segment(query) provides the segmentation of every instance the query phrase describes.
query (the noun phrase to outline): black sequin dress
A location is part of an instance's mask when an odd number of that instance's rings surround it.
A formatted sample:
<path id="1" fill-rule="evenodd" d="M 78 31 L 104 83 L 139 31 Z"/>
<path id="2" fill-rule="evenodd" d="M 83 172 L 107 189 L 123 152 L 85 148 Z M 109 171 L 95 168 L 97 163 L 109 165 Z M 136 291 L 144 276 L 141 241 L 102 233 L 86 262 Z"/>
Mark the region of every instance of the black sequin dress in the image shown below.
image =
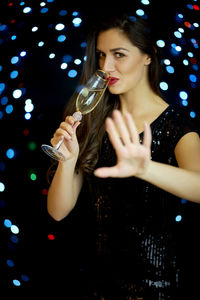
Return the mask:
<path id="1" fill-rule="evenodd" d="M 89 293 L 84 299 L 116 300 L 121 299 L 134 300 L 132 299 L 156 300 L 177 299 L 180 277 L 180 268 L 178 256 L 179 250 L 178 244 L 179 230 L 179 225 L 176 221 L 176 216 L 180 215 L 182 204 L 180 199 L 144 181 L 134 177 L 122 179 L 111 178 L 103 179 L 91 175 L 89 179 L 92 201 L 92 208 L 96 218 L 94 229 L 96 241 L 95 254 L 91 254 L 87 282 Z M 152 135 L 152 160 L 170 165 L 177 166 L 174 150 L 177 143 L 187 132 L 197 131 L 176 107 L 170 105 L 151 125 Z M 100 154 L 100 158 L 96 167 L 107 166 L 113 166 L 116 161 L 116 155 L 107 135 L 105 135 Z M 143 133 L 139 135 L 142 142 Z"/>

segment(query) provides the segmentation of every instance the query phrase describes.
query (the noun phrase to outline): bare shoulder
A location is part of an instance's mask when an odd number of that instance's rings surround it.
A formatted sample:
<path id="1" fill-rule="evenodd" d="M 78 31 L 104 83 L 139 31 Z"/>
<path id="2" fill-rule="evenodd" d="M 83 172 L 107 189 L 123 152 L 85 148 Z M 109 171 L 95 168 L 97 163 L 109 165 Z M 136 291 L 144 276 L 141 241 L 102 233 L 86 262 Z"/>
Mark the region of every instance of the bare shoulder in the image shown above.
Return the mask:
<path id="1" fill-rule="evenodd" d="M 188 169 L 196 171 L 200 171 L 200 138 L 198 134 L 199 133 L 193 132 L 192 131 L 187 133 L 183 136 L 181 138 L 178 142 L 175 148 L 175 155 L 179 166 Z"/>

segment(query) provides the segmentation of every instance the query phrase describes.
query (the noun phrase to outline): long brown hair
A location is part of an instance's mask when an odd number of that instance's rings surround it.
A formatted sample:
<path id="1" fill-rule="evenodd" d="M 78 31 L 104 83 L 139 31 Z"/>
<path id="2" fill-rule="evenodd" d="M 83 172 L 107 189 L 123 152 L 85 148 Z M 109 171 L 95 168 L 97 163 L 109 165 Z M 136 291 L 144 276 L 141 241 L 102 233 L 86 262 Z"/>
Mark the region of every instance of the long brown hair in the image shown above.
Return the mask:
<path id="1" fill-rule="evenodd" d="M 138 17 L 127 15 L 116 15 L 106 19 L 95 25 L 88 36 L 87 42 L 86 55 L 87 59 L 83 67 L 83 71 L 80 80 L 80 85 L 85 83 L 98 67 L 98 59 L 96 53 L 96 46 L 98 34 L 103 31 L 114 28 L 120 29 L 128 38 L 134 46 L 138 47 L 142 53 L 150 55 L 151 59 L 148 76 L 150 85 L 153 91 L 158 95 L 160 95 L 159 84 L 158 86 L 159 80 L 160 67 L 155 42 L 152 38 L 150 30 L 145 21 Z M 84 116 L 81 123 L 77 129 L 77 136 L 80 147 L 80 151 L 77 163 L 77 169 L 81 169 L 85 173 L 89 173 L 93 171 L 98 159 L 99 151 L 105 131 L 105 127 L 104 125 L 106 117 L 110 115 L 114 108 L 120 108 L 120 104 L 118 95 L 110 94 L 108 90 L 107 90 L 98 106 L 89 114 Z M 64 114 L 64 118 L 68 115 L 75 113 L 75 100 L 77 96 L 77 92 L 76 90 L 68 102 Z"/>

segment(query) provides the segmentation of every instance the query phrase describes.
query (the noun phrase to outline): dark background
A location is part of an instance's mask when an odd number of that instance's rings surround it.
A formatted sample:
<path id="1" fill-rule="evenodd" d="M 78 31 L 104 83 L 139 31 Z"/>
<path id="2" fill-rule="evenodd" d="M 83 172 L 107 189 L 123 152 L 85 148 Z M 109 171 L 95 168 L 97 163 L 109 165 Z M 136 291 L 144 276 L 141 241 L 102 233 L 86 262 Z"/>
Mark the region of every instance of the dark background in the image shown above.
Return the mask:
<path id="1" fill-rule="evenodd" d="M 46 172 L 51 164 L 50 160 L 42 151 L 40 147 L 42 143 L 49 143 L 51 137 L 61 121 L 64 107 L 76 86 L 83 64 L 75 65 L 73 61 L 77 58 L 83 60 L 85 48 L 80 47 L 81 43 L 86 41 L 87 33 L 94 21 L 106 13 L 103 3 L 95 3 L 95 7 L 89 10 L 85 7 L 76 6 L 72 7 L 62 1 L 49 2 L 45 1 L 48 12 L 41 14 L 40 1 L 28 1 L 22 6 L 20 1 L 4 1 L 0 4 L 1 10 L 1 24 L 6 24 L 6 30 L 0 31 L 1 50 L 0 63 L 2 67 L 0 82 L 4 82 L 6 86 L 0 97 L 8 96 L 8 104 L 13 104 L 13 111 L 10 115 L 5 112 L 5 106 L 0 102 L 0 111 L 4 112 L 1 119 L 0 162 L 2 166 L 0 173 L 0 182 L 5 183 L 5 190 L 0 193 L 0 233 L 1 237 L 0 258 L 0 271 L 1 279 L 0 284 L 1 288 L 46 289 L 66 286 L 68 292 L 77 290 L 78 280 L 82 281 L 82 259 L 89 243 L 90 222 L 87 218 L 87 201 L 81 200 L 69 217 L 58 223 L 49 216 L 46 211 L 46 196 L 48 185 L 46 178 Z M 175 74 L 166 73 L 164 65 L 162 79 L 168 83 L 169 89 L 162 93 L 168 102 L 182 107 L 187 117 L 191 119 L 190 112 L 194 111 L 197 116 L 192 120 L 199 128 L 199 114 L 200 110 L 199 93 L 200 87 L 199 71 L 192 68 L 195 63 L 199 69 L 199 49 L 194 48 L 191 42 L 191 38 L 195 38 L 199 42 L 199 28 L 190 29 L 184 26 L 183 21 L 179 21 L 176 17 L 177 13 L 182 13 L 185 21 L 192 23 L 198 22 L 200 15 L 200 10 L 192 10 L 187 7 L 188 1 L 153 1 L 147 6 L 137 1 L 127 8 L 133 11 L 139 8 L 144 9 L 152 23 L 157 39 L 165 39 L 166 45 L 161 51 L 162 58 L 169 58 L 175 69 Z M 199 267 L 199 248 L 198 244 L 199 230 L 199 205 L 187 202 L 183 203 L 181 227 L 182 227 L 182 252 L 185 274 L 186 289 L 189 295 L 195 294 L 198 284 L 198 276 L 194 276 Z M 11 230 L 3 225 L 6 218 L 19 227 L 18 242 L 13 242 Z M 27 98 L 31 98 L 34 105 L 30 121 L 24 118 L 24 105 Z M 14 55 L 18 55 L 23 50 L 27 50 L 27 55 L 19 60 L 18 64 L 12 65 L 10 61 Z M 66 70 L 59 69 L 65 54 L 71 55 L 72 59 Z M 182 89 L 188 92 L 188 103 L 186 107 L 182 106 L 179 93 Z M 78 12 L 78 16 L 82 19 L 81 26 L 75 28 L 72 22 L 74 10 Z M 184 58 L 190 59 L 187 55 L 187 51 L 193 51 L 196 61 L 190 61 L 189 66 L 184 66 L 182 62 Z M 171 51 L 171 43 L 183 44 L 181 53 L 174 55 Z M 180 27 L 184 28 L 183 39 L 179 41 L 172 33 Z M 23 95 L 18 99 L 14 99 L 12 95 L 13 89 L 23 88 Z M 15 149 L 15 157 L 10 159 L 5 155 L 8 148 Z M 60 22 L 67 26 L 62 32 L 55 31 L 55 25 Z M 60 33 L 66 34 L 66 41 L 62 43 L 57 43 L 57 38 Z M 189 74 L 196 74 L 198 81 L 192 85 L 188 78 Z M 76 78 L 70 78 L 67 74 L 70 69 L 74 69 L 78 72 Z M 19 70 L 18 78 L 10 79 L 11 70 Z M 26 5 L 32 8 L 31 13 L 25 14 L 21 11 Z M 110 13 L 114 11 L 124 10 L 123 6 L 106 10 Z M 34 181 L 30 179 L 30 172 L 35 173 L 38 178 Z M 19 280 L 20 284 L 17 288 L 13 283 L 14 278 Z M 59 13 L 64 8 L 68 13 L 60 17 Z M 36 46 L 41 39 L 45 42 L 43 47 Z M 30 30 L 34 26 L 38 26 L 39 30 L 34 33 Z M 14 262 L 14 266 L 10 267 L 7 262 L 8 258 Z M 48 59 L 51 52 L 55 53 L 55 59 Z M 13 34 L 18 35 L 15 41 L 10 40 Z M 190 1 L 192 5 L 199 5 L 199 1 Z M 34 143 L 34 150 L 30 150 L 30 143 Z M 53 235 L 53 240 L 49 239 L 49 234 Z"/>

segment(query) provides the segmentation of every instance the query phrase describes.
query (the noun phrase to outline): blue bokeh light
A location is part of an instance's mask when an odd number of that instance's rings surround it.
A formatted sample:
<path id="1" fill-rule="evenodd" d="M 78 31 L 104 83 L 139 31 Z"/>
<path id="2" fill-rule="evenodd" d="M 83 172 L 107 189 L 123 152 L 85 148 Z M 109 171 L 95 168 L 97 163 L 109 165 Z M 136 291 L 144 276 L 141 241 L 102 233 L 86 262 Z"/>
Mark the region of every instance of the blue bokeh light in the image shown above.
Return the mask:
<path id="1" fill-rule="evenodd" d="M 32 10 L 32 8 L 30 7 L 26 7 L 22 10 L 24 11 L 22 12 L 26 14 L 31 12 Z"/>
<path id="2" fill-rule="evenodd" d="M 25 113 L 24 117 L 26 120 L 30 120 L 32 116 L 31 115 L 30 113 Z"/>
<path id="3" fill-rule="evenodd" d="M 7 105 L 5 110 L 7 114 L 11 114 L 13 111 L 13 106 L 14 105 L 11 104 Z"/>
<path id="4" fill-rule="evenodd" d="M 14 267 L 15 265 L 16 264 L 12 261 L 14 260 L 9 259 L 8 258 L 6 262 L 9 267 Z"/>
<path id="5" fill-rule="evenodd" d="M 81 25 L 82 21 L 82 19 L 78 17 L 77 17 L 75 18 L 74 18 L 72 22 L 75 27 L 79 27 Z"/>
<path id="6" fill-rule="evenodd" d="M 141 17 L 144 16 L 145 12 L 144 14 L 144 10 L 140 9 L 138 9 L 137 11 L 136 9 L 136 14 Z"/>
<path id="7" fill-rule="evenodd" d="M 165 91 L 168 90 L 168 84 L 165 82 L 160 82 L 160 88 Z"/>
<path id="8" fill-rule="evenodd" d="M 1 103 L 2 105 L 6 105 L 8 102 L 8 97 L 5 96 L 1 98 Z"/>
<path id="9" fill-rule="evenodd" d="M 180 222 L 182 220 L 182 216 L 181 215 L 177 215 L 175 218 L 176 222 Z"/>
<path id="10" fill-rule="evenodd" d="M 48 12 L 48 8 L 44 7 L 39 11 L 43 14 L 44 14 Z"/>
<path id="11" fill-rule="evenodd" d="M 185 91 L 180 91 L 179 93 L 179 97 L 183 100 L 189 99 L 188 98 L 188 93 Z"/>
<path id="12" fill-rule="evenodd" d="M 15 153 L 14 149 L 10 148 L 6 151 L 6 156 L 10 159 L 14 158 L 15 154 Z"/>
<path id="13" fill-rule="evenodd" d="M 21 284 L 21 283 L 18 279 L 14 279 L 13 281 L 13 285 L 16 286 L 20 286 Z"/>
<path id="14" fill-rule="evenodd" d="M 0 85 L 0 96 L 2 94 L 6 87 L 5 83 L 1 82 Z"/>
<path id="15" fill-rule="evenodd" d="M 165 47 L 165 41 L 163 40 L 158 40 L 156 43 L 158 47 L 162 48 Z"/>
<path id="16" fill-rule="evenodd" d="M 17 56 L 13 56 L 11 59 L 11 63 L 14 64 L 15 64 L 19 62 L 19 57 Z"/>
<path id="17" fill-rule="evenodd" d="M 190 73 L 189 78 L 190 81 L 195 83 L 196 81 L 197 83 L 197 76 L 193 74 L 191 74 Z"/>
<path id="18" fill-rule="evenodd" d="M 4 222 L 4 226 L 8 228 L 11 228 L 12 224 L 11 220 L 7 219 L 5 219 Z"/>
<path id="19" fill-rule="evenodd" d="M 65 10 L 61 10 L 59 13 L 60 16 L 63 16 L 67 15 L 67 11 Z"/>
<path id="20" fill-rule="evenodd" d="M 5 184 L 2 182 L 0 182 L 0 192 L 4 192 L 5 190 Z"/>
<path id="21" fill-rule="evenodd" d="M 16 40 L 17 36 L 16 35 L 12 35 L 11 38 L 11 40 L 14 40 L 12 41 Z"/>
<path id="22" fill-rule="evenodd" d="M 17 70 L 15 70 L 10 73 L 10 78 L 13 79 L 17 78 L 18 74 L 19 74 Z"/>
<path id="23" fill-rule="evenodd" d="M 38 44 L 39 48 L 40 47 L 44 46 L 44 42 L 42 41 L 41 40 Z"/>
<path id="24" fill-rule="evenodd" d="M 68 76 L 71 78 L 75 78 L 77 75 L 77 71 L 72 69 L 72 71 L 71 69 L 68 73 Z"/>
<path id="25" fill-rule="evenodd" d="M 173 74 L 175 70 L 174 71 L 174 67 L 170 66 L 167 66 L 166 69 L 167 72 L 171 74 Z"/>
<path id="26" fill-rule="evenodd" d="M 59 35 L 57 39 L 58 43 L 59 41 L 60 43 L 65 41 L 66 40 L 66 36 L 64 35 Z"/>
<path id="27" fill-rule="evenodd" d="M 196 113 L 193 111 L 190 112 L 190 117 L 193 118 L 195 118 L 196 117 Z"/>
<path id="28" fill-rule="evenodd" d="M 62 61 L 66 63 L 68 63 L 72 61 L 72 56 L 68 54 L 67 54 L 63 56 Z"/>

